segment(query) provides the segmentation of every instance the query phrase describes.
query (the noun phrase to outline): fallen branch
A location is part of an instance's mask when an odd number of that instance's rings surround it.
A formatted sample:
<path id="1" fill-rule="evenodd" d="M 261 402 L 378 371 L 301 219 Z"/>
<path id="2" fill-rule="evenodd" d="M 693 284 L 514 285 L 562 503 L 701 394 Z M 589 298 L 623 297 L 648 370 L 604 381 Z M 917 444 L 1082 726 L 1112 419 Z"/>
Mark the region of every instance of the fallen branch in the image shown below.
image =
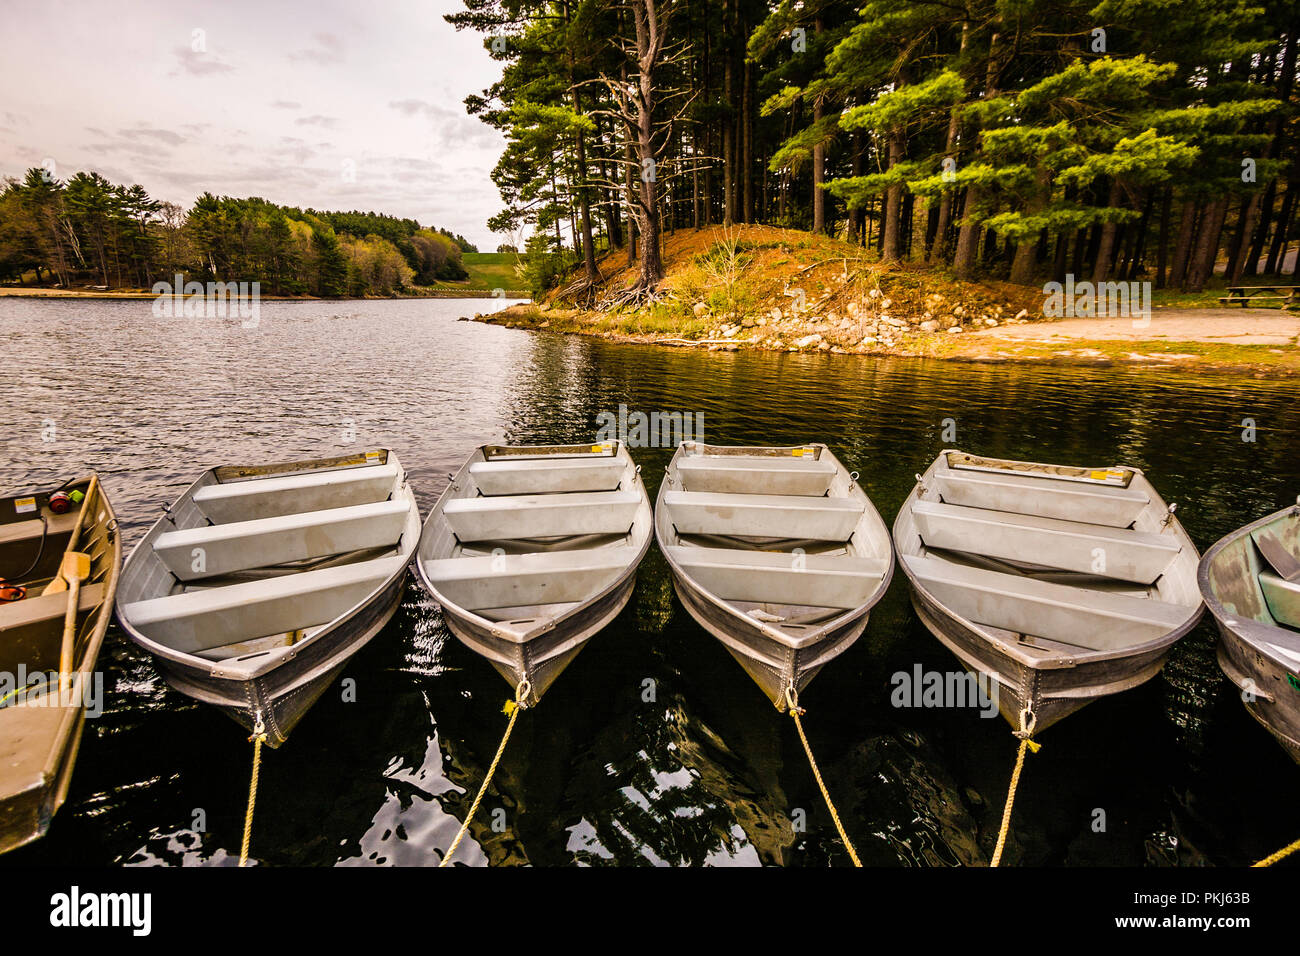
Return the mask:
<path id="1" fill-rule="evenodd" d="M 755 338 L 741 339 L 702 339 L 694 340 L 679 338 L 660 338 L 653 340 L 653 344 L 674 344 L 693 345 L 730 344 L 747 344 L 755 342 L 760 340 Z"/>

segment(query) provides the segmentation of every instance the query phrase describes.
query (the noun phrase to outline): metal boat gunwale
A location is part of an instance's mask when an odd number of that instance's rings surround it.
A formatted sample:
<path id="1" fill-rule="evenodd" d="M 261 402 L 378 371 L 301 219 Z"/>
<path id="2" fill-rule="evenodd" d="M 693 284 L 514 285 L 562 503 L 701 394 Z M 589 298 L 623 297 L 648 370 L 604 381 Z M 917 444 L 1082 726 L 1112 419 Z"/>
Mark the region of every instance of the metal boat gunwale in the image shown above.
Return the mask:
<path id="1" fill-rule="evenodd" d="M 418 546 L 418 534 L 408 536 L 412 523 L 410 519 L 402 534 L 407 560 L 359 601 L 319 627 L 316 632 L 296 642 L 279 653 L 262 651 L 265 659 L 253 667 L 242 667 L 236 672 L 222 666 L 222 662 L 175 649 L 144 634 L 117 607 L 115 615 L 119 624 L 134 642 L 153 655 L 192 670 L 204 672 L 210 677 L 238 684 L 263 678 L 323 640 L 353 619 L 406 573 Z M 130 568 L 137 553 L 146 556 L 159 535 L 175 528 L 171 521 L 172 511 L 180 504 L 191 500 L 196 491 L 213 483 L 232 484 L 267 476 L 286 477 L 303 474 L 332 472 L 367 467 L 367 463 L 331 464 L 346 460 L 346 456 L 316 459 L 261 465 L 218 465 L 207 468 L 173 501 L 165 506 L 162 514 L 133 548 L 122 569 Z M 418 511 L 408 477 L 397 455 L 389 449 L 379 449 L 385 453 L 385 464 L 397 465 L 400 480 L 395 485 L 395 492 L 403 489 L 410 498 L 415 531 L 420 527 Z M 224 469 L 249 472 L 222 482 L 217 473 Z M 315 674 L 304 675 L 303 684 L 314 678 Z M 291 470 L 276 470 L 292 465 Z M 351 653 L 341 655 L 346 659 Z"/>

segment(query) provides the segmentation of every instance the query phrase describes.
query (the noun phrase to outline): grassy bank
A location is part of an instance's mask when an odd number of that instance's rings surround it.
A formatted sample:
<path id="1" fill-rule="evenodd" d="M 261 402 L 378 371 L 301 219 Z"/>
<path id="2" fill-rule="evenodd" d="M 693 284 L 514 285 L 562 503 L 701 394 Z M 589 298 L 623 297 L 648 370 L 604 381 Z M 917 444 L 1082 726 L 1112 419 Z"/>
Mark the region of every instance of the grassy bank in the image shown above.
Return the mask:
<path id="1" fill-rule="evenodd" d="M 440 283 L 433 287 L 435 293 L 453 293 L 457 295 L 490 294 L 497 290 L 504 290 L 507 298 L 526 298 L 529 294 L 521 288 L 521 281 L 516 268 L 520 256 L 513 253 L 464 253 L 461 260 L 470 277 L 464 280 Z"/>
<path id="2" fill-rule="evenodd" d="M 1037 323 L 1051 330 L 1041 290 L 993 280 L 963 281 L 942 270 L 915 264 L 883 264 L 861 247 L 823 236 L 762 226 L 742 226 L 673 233 L 664 238 L 665 280 L 657 298 L 639 307 L 601 308 L 599 295 L 592 306 L 576 307 L 558 292 L 535 304 L 520 304 L 481 320 L 509 326 L 606 337 L 615 340 L 723 350 L 819 351 L 840 354 L 906 355 L 967 360 L 1102 363 L 1128 362 L 1163 369 L 1175 364 L 1209 366 L 1286 376 L 1300 371 L 1295 344 L 1282 347 L 1163 340 L 1093 341 L 1084 334 L 1067 342 L 1003 341 L 995 330 Z M 635 278 L 620 252 L 600 261 L 605 290 L 621 289 Z M 1166 297 L 1170 304 L 1217 306 L 1217 290 L 1191 297 Z"/>

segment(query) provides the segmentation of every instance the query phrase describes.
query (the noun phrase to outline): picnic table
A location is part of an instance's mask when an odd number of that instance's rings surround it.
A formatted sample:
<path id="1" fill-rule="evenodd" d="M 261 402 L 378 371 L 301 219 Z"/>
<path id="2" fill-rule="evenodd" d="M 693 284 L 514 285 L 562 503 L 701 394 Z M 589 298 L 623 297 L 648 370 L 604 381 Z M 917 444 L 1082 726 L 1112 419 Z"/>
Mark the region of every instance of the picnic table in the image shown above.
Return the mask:
<path id="1" fill-rule="evenodd" d="M 1300 304 L 1300 285 L 1261 285 L 1257 286 L 1227 286 L 1227 295 L 1218 300 L 1226 305 L 1240 303 L 1244 309 L 1256 304 L 1277 308 L 1287 308 Z"/>

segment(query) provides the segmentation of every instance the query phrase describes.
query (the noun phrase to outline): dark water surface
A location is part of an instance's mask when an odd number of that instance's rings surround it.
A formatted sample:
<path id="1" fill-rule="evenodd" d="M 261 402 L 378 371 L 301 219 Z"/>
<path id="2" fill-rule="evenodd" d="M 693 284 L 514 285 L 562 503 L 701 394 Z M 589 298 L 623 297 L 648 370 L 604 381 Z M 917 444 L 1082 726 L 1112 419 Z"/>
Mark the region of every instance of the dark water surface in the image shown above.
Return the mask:
<path id="1" fill-rule="evenodd" d="M 264 303 L 258 329 L 232 322 L 152 318 L 148 303 L 0 300 L 1 489 L 53 484 L 89 465 L 100 469 L 130 546 L 203 468 L 389 446 L 402 457 L 425 514 L 460 461 L 481 442 L 552 443 L 590 440 L 600 411 L 703 412 L 707 441 L 756 445 L 826 441 L 860 479 L 888 523 L 943 441 L 944 419 L 953 419 L 958 447 L 985 455 L 1088 465 L 1131 464 L 1145 469 L 1202 550 L 1224 533 L 1293 501 L 1300 490 L 1300 416 L 1294 384 L 1148 371 L 1008 366 L 830 356 L 713 353 L 626 346 L 455 321 L 493 303 L 468 301 Z M 458 860 L 474 864 L 847 865 L 793 729 L 730 657 L 675 602 L 664 559 L 652 548 L 627 610 L 583 651 L 538 708 L 524 715 Z M 1300 771 L 1250 718 L 1216 666 L 1209 624 L 1179 643 L 1162 675 L 1140 688 L 1093 704 L 1046 732 L 1021 782 L 1008 864 L 1245 864 L 1296 838 Z M 331 689 L 263 769 L 252 853 L 262 864 L 433 864 L 450 843 L 504 730 L 507 683 L 449 634 L 435 605 L 412 580 L 394 621 L 349 664 L 356 702 Z M 946 865 L 988 860 L 1016 748 L 1007 724 L 969 710 L 894 709 L 889 699 L 895 671 L 957 669 L 954 659 L 914 618 L 899 574 L 861 640 L 822 673 L 803 696 L 807 729 L 848 831 L 867 865 Z M 106 714 L 88 724 L 69 798 L 46 839 L 1 858 L 0 865 L 229 863 L 238 854 L 252 748 L 233 721 L 170 690 L 115 627 L 100 658 L 108 694 Z M 671 452 L 668 448 L 634 450 L 653 496 Z M 1256 442 L 1241 440 L 1245 418 L 1257 424 Z"/>

